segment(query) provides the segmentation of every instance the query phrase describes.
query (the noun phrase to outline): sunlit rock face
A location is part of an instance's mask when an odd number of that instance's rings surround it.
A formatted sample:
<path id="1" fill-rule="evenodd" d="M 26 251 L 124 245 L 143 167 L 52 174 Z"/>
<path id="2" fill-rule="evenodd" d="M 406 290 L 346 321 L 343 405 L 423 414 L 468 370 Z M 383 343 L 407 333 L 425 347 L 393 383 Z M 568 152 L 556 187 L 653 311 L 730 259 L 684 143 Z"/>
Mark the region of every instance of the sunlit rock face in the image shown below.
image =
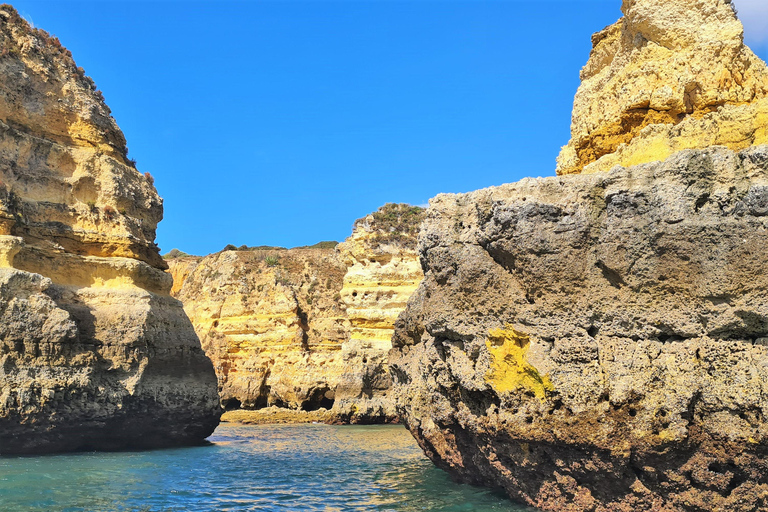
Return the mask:
<path id="1" fill-rule="evenodd" d="M 765 65 L 743 42 L 743 28 L 728 0 L 623 0 L 623 19 L 592 36 L 593 49 L 588 62 L 581 72 L 582 83 L 575 97 L 571 128 L 571 140 L 558 157 L 557 174 L 606 171 L 616 165 L 627 166 L 665 159 L 676 151 L 722 145 L 737 150 L 768 142 L 768 72 Z"/>
<path id="2" fill-rule="evenodd" d="M 432 200 L 418 240 L 426 276 L 398 321 L 389 360 L 398 412 L 429 458 L 462 481 L 504 488 L 512 498 L 547 511 L 752 511 L 768 509 L 768 287 L 766 245 L 768 241 L 768 145 L 736 153 L 724 148 L 684 151 L 664 161 L 603 173 L 532 179 L 461 195 L 441 195 Z"/>
<path id="3" fill-rule="evenodd" d="M 171 270 L 178 285 L 183 276 L 178 272 L 191 270 L 183 281 L 178 294 L 202 341 L 203 347 L 213 361 L 218 376 L 222 403 L 229 408 L 259 408 L 272 405 L 307 410 L 332 407 L 338 377 L 344 370 L 341 347 L 348 334 L 348 323 L 339 295 L 345 269 L 331 248 L 324 249 L 228 250 L 201 258 L 181 258 L 170 260 Z"/>
<path id="4" fill-rule="evenodd" d="M 85 449 L 112 449 L 165 446 L 201 442 L 217 426 L 220 413 L 215 374 L 180 303 L 169 296 L 172 281 L 154 243 L 155 229 L 162 216 L 162 203 L 149 177 L 138 172 L 128 157 L 125 141 L 101 95 L 56 39 L 31 27 L 8 4 L 0 7 L 0 303 L 0 454 Z"/>
<path id="5" fill-rule="evenodd" d="M 234 248 L 204 257 L 185 257 L 169 259 L 177 293 L 217 371 L 222 402 L 228 408 L 258 409 L 273 406 L 312 411 L 323 408 L 331 410 L 333 421 L 344 423 L 373 423 L 395 421 L 396 415 L 389 393 L 391 385 L 387 360 L 395 320 L 422 276 L 416 252 L 416 234 L 424 209 L 403 205 L 387 205 L 376 212 L 358 221 L 351 236 L 338 246 L 287 249 L 275 248 Z"/>
<path id="6" fill-rule="evenodd" d="M 423 217 L 423 209 L 406 205 L 388 205 L 356 222 L 353 233 L 338 249 L 346 268 L 341 295 L 350 324 L 349 339 L 344 343 L 343 351 L 347 369 L 341 377 L 337 393 L 339 397 L 337 408 L 350 417 L 395 418 L 396 412 L 390 396 L 391 381 L 388 369 L 388 357 L 396 319 L 423 278 L 423 274 L 416 249 L 416 236 Z"/>

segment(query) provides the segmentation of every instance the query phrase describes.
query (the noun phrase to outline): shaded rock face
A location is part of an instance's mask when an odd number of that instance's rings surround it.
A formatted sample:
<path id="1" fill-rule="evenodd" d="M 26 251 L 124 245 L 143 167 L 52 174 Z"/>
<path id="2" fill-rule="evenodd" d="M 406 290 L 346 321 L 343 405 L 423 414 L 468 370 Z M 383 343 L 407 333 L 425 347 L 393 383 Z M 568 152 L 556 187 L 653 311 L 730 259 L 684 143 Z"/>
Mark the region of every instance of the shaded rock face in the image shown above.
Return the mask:
<path id="1" fill-rule="evenodd" d="M 557 174 L 606 171 L 617 165 L 628 166 L 665 159 L 676 151 L 722 145 L 737 150 L 768 142 L 768 71 L 765 64 L 743 42 L 743 28 L 729 0 L 624 0 L 622 4 L 623 18 L 592 37 L 593 49 L 588 62 L 581 72 L 582 83 L 575 97 L 571 129 L 572 140 L 561 151 L 557 167 Z"/>
<path id="2" fill-rule="evenodd" d="M 422 276 L 415 247 L 416 229 L 423 215 L 423 209 L 402 205 L 388 205 L 356 223 L 353 235 L 337 248 L 308 248 L 261 250 L 228 250 L 202 258 L 176 258 L 169 260 L 174 285 L 217 372 L 222 402 L 229 408 L 257 409 L 272 406 L 311 411 L 323 408 L 332 410 L 332 421 L 344 423 L 374 423 L 395 421 L 396 415 L 389 393 L 391 382 L 387 360 L 395 320 Z"/>
<path id="3" fill-rule="evenodd" d="M 602 173 L 529 180 L 461 195 L 441 195 L 432 200 L 418 240 L 426 277 L 398 321 L 390 361 L 398 412 L 429 457 L 463 482 L 503 487 L 513 499 L 550 511 L 750 511 L 767 509 L 768 490 L 768 284 L 765 247 L 768 242 L 768 145 L 736 153 L 724 148 L 684 151 L 665 161 Z"/>
<path id="4" fill-rule="evenodd" d="M 114 449 L 164 446 L 200 442 L 214 430 L 220 414 L 215 375 L 182 308 L 169 294 L 172 283 L 154 243 L 155 229 L 162 216 L 162 203 L 148 176 L 141 175 L 127 159 L 125 140 L 92 82 L 75 64 L 66 48 L 42 31 L 33 29 L 8 5 L 0 8 L 0 316 L 0 454 L 90 449 Z"/>

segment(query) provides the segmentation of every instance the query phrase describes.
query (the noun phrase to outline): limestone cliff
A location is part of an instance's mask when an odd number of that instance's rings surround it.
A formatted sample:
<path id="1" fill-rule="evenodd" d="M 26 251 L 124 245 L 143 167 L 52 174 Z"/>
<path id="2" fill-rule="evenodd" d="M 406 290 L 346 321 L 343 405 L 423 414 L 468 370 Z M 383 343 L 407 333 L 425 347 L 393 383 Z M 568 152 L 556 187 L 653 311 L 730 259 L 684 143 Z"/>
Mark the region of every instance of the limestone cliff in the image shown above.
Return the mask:
<path id="1" fill-rule="evenodd" d="M 768 145 L 749 146 L 766 140 L 766 67 L 742 43 L 742 28 L 728 2 L 721 0 L 623 0 L 624 19 L 593 37 L 594 48 L 575 101 L 571 141 L 559 158 L 558 174 L 584 173 L 529 180 L 461 195 L 441 195 L 432 200 L 418 240 L 425 277 L 398 321 L 389 360 L 398 412 L 426 453 L 437 464 L 465 482 L 503 487 L 512 498 L 552 512 L 697 511 L 748 512 L 768 509 L 768 285 L 766 278 L 768 231 Z"/>
<path id="2" fill-rule="evenodd" d="M 421 208 L 402 204 L 389 204 L 355 223 L 353 234 L 339 246 L 339 253 L 346 267 L 341 294 L 350 324 L 349 338 L 343 345 L 344 358 L 348 363 L 339 383 L 337 409 L 353 416 L 394 418 L 396 414 L 389 392 L 391 385 L 387 360 L 396 319 L 423 278 L 423 274 L 416 249 L 416 236 L 425 211 Z"/>
<path id="3" fill-rule="evenodd" d="M 532 179 L 462 195 L 441 195 L 431 201 L 419 239 L 425 278 L 398 322 L 390 360 L 398 411 L 429 457 L 463 481 L 503 487 L 511 497 L 547 511 L 752 511 L 768 509 L 768 280 L 766 276 L 768 233 L 768 145 L 736 153 L 724 148 L 684 151 L 664 161 L 603 173 Z"/>
<path id="4" fill-rule="evenodd" d="M 333 403 L 336 377 L 344 370 L 340 355 L 341 345 L 347 336 L 348 322 L 339 298 L 344 270 L 333 249 L 278 249 L 259 251 L 228 250 L 193 261 L 186 258 L 171 260 L 171 271 L 175 274 L 194 265 L 178 294 L 217 372 L 222 402 L 228 408 L 257 408 L 273 405 L 313 411 L 322 406 L 329 408 Z"/>
<path id="5" fill-rule="evenodd" d="M 765 64 L 743 43 L 743 28 L 729 0 L 623 0 L 623 18 L 592 37 L 593 49 L 588 62 L 581 72 L 582 83 L 575 97 L 571 129 L 571 140 L 558 157 L 557 174 L 605 171 L 616 165 L 626 166 L 665 159 L 676 151 L 722 145 L 737 150 L 768 142 L 768 71 Z"/>
<path id="6" fill-rule="evenodd" d="M 94 85 L 55 38 L 30 27 L 11 6 L 0 6 L 0 316 L 0 454 L 30 452 L 158 446 L 199 442 L 213 431 L 220 415 L 214 373 L 179 302 L 168 295 L 172 284 L 154 243 L 156 225 L 162 217 L 162 203 L 149 177 L 141 174 L 127 158 L 125 140 Z"/>
<path id="7" fill-rule="evenodd" d="M 312 411 L 322 408 L 331 409 L 330 421 L 357 423 L 391 421 L 395 419 L 394 407 L 388 395 L 391 384 L 386 357 L 395 320 L 421 277 L 415 246 L 416 231 L 424 209 L 401 205 L 387 205 L 376 212 L 356 222 L 353 234 L 339 247 L 285 249 L 235 248 L 201 258 L 176 258 L 168 260 L 178 294 L 216 368 L 222 401 L 229 408 L 260 409 L 271 406 Z"/>

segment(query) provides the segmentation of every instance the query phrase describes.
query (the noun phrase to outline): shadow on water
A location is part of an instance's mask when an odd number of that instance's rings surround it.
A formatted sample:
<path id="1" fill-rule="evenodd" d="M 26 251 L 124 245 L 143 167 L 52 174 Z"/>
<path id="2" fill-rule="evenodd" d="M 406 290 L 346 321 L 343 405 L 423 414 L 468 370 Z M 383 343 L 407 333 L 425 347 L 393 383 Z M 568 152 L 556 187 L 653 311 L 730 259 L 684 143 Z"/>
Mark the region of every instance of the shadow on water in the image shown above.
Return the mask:
<path id="1" fill-rule="evenodd" d="M 0 509 L 4 512 L 65 511 L 140 511 L 144 512 L 195 511 L 289 511 L 486 512 L 520 512 L 532 510 L 511 503 L 504 496 L 480 489 L 454 483 L 427 460 L 406 430 L 397 426 L 342 427 L 323 425 L 285 425 L 251 426 L 223 424 L 211 437 L 209 445 L 144 452 L 84 453 L 39 457 L 0 458 Z"/>

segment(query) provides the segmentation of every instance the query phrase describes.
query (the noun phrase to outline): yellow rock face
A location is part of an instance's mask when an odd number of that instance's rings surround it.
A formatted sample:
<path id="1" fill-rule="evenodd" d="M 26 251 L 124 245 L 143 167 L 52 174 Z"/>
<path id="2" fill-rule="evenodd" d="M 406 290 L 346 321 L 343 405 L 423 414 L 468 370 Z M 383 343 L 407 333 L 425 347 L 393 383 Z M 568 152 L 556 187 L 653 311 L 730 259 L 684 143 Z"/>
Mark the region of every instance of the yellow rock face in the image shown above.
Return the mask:
<path id="1" fill-rule="evenodd" d="M 486 380 L 497 393 L 505 393 L 522 389 L 533 392 L 535 396 L 541 400 L 554 391 L 554 387 L 548 376 L 542 376 L 535 367 L 527 361 L 527 357 L 530 341 L 528 335 L 515 329 L 508 325 L 505 329 L 495 329 L 490 331 L 486 344 L 490 357 L 490 368 L 486 376 Z"/>
<path id="2" fill-rule="evenodd" d="M 149 177 L 140 173 L 128 159 L 125 139 L 92 81 L 75 64 L 70 53 L 45 32 L 31 27 L 8 5 L 0 6 L 0 307 L 0 366 L 0 455 L 12 450 L 25 452 L 176 444 L 202 441 L 216 426 L 220 413 L 214 371 L 178 301 L 169 296 L 172 281 L 154 242 L 156 225 L 162 217 L 162 202 Z"/>
<path id="3" fill-rule="evenodd" d="M 575 97 L 569 144 L 562 149 L 557 164 L 557 174 L 606 171 L 617 165 L 628 166 L 665 159 L 676 151 L 722 145 L 737 150 L 768 142 L 768 71 L 765 64 L 743 42 L 743 28 L 729 2 L 722 0 L 623 0 L 623 19 L 593 36 L 593 49 L 588 62 L 581 72 L 582 83 Z"/>
<path id="4" fill-rule="evenodd" d="M 339 407 L 359 407 L 361 398 L 368 398 L 364 405 L 372 410 L 381 409 L 389 411 L 388 415 L 394 416 L 394 408 L 388 396 L 391 385 L 387 360 L 396 319 L 405 308 L 408 300 L 424 277 L 416 248 L 416 235 L 424 210 L 406 205 L 391 204 L 356 222 L 353 234 L 338 247 L 340 255 L 347 268 L 340 296 L 345 305 L 350 325 L 349 338 L 342 347 L 347 369 L 340 382 L 338 395 Z"/>
<path id="5" fill-rule="evenodd" d="M 344 370 L 340 356 L 341 344 L 347 337 L 348 323 L 338 298 L 344 270 L 333 249 L 293 249 L 266 251 L 226 251 L 201 258 L 181 258 L 170 260 L 170 268 L 186 310 L 218 375 L 222 402 L 228 407 L 257 408 L 272 405 L 309 410 L 332 405 L 337 376 Z"/>
<path id="6" fill-rule="evenodd" d="M 396 319 L 423 278 L 423 274 L 415 247 L 407 247 L 397 244 L 379 244 L 377 232 L 367 229 L 361 222 L 352 235 L 338 247 L 347 269 L 341 294 L 342 299 L 347 306 L 347 314 L 351 324 L 350 339 L 389 349 Z"/>
<path id="7" fill-rule="evenodd" d="M 323 408 L 332 409 L 334 421 L 349 422 L 390 421 L 397 415 L 387 393 L 391 385 L 387 362 L 395 320 L 422 278 L 415 242 L 416 231 L 424 210 L 406 205 L 388 205 L 357 223 L 353 234 L 335 249 L 230 250 L 204 257 L 179 258 L 168 260 L 177 297 L 181 300 L 217 371 L 222 402 L 227 406 L 254 409 L 273 406 L 311 411 Z"/>

